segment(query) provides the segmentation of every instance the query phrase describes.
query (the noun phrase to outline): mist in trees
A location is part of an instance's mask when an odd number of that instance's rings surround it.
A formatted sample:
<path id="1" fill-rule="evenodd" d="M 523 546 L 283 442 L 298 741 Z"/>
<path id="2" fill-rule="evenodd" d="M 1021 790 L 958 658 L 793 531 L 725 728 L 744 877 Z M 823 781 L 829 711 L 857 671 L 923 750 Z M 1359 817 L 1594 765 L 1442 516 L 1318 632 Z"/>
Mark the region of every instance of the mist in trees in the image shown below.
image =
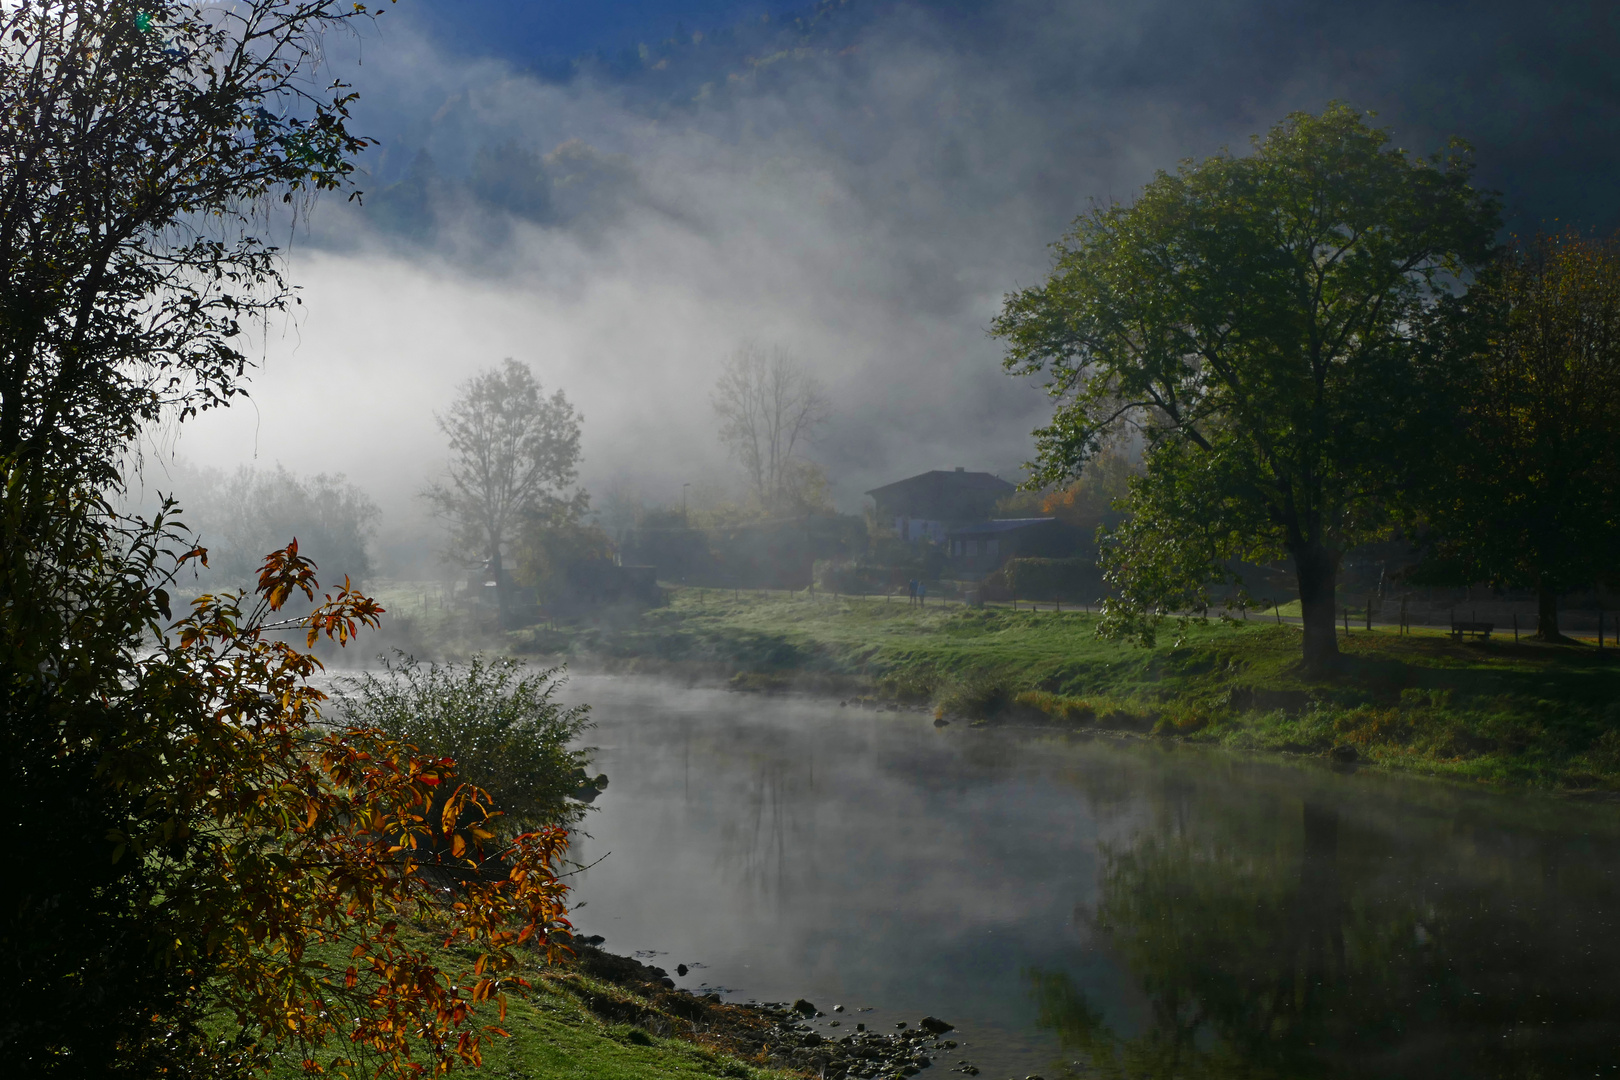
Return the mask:
<path id="1" fill-rule="evenodd" d="M 803 456 L 832 413 L 822 385 L 801 360 L 784 347 L 744 343 L 727 358 L 710 400 L 719 428 L 719 437 L 746 477 L 750 498 L 766 514 L 788 514 L 829 509 L 825 475 Z"/>
<path id="2" fill-rule="evenodd" d="M 583 490 L 569 491 L 577 476 L 582 420 L 560 389 L 547 396 L 529 366 L 508 358 L 500 366 L 484 370 L 462 385 L 459 396 L 437 422 L 448 440 L 451 454 L 444 479 L 428 488 L 424 496 L 448 525 L 456 556 L 465 561 L 474 557 L 487 560 L 498 581 L 503 555 L 525 522 L 563 523 L 577 520 L 587 504 Z"/>
<path id="3" fill-rule="evenodd" d="M 358 583 L 371 579 L 376 571 L 371 549 L 381 512 L 373 500 L 341 473 L 301 476 L 278 464 L 268 470 L 244 466 L 227 475 L 214 470 L 174 469 L 184 520 L 210 554 L 208 570 L 198 569 L 209 581 L 239 587 L 252 583 L 266 554 L 297 538 L 302 553 L 316 562 L 328 578 L 340 581 L 346 576 Z"/>

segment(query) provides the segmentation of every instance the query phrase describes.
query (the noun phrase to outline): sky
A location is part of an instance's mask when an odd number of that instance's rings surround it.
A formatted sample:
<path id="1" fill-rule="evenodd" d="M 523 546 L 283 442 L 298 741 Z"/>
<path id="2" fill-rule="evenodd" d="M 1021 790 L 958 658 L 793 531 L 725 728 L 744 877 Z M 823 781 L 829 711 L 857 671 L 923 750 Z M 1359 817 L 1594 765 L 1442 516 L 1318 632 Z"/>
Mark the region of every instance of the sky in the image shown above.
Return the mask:
<path id="1" fill-rule="evenodd" d="M 1596 3 L 1207 0 L 927 2 L 832 0 L 817 6 L 730 2 L 536 3 L 507 0 L 403 0 L 357 38 L 332 41 L 327 66 L 359 90 L 354 127 L 379 142 L 359 160 L 363 206 L 327 198 L 283 237 L 302 300 L 294 316 L 269 328 L 248 403 L 154 435 L 159 452 L 225 470 L 243 463 L 346 474 L 383 505 L 385 535 L 424 535 L 431 528 L 417 494 L 444 466 L 446 449 L 433 421 L 467 377 L 510 356 L 530 364 L 547 389 L 561 388 L 584 414 L 582 480 L 600 505 L 612 492 L 678 504 L 683 483 L 709 498 L 737 477 L 716 437 L 708 396 L 725 356 L 745 340 L 790 348 L 824 381 L 835 412 L 810 455 L 829 472 L 840 509 L 858 511 L 864 490 L 930 468 L 986 469 L 1014 479 L 1051 404 L 1037 388 L 1006 377 L 987 327 L 1008 291 L 1038 282 L 1050 267 L 1050 244 L 1092 204 L 1130 200 L 1158 169 L 1247 143 L 1295 109 L 1318 110 L 1335 98 L 1374 111 L 1402 147 L 1426 155 L 1460 134 L 1476 146 L 1479 184 L 1500 192 L 1509 227 L 1620 228 L 1614 178 L 1620 146 L 1620 8 Z"/>

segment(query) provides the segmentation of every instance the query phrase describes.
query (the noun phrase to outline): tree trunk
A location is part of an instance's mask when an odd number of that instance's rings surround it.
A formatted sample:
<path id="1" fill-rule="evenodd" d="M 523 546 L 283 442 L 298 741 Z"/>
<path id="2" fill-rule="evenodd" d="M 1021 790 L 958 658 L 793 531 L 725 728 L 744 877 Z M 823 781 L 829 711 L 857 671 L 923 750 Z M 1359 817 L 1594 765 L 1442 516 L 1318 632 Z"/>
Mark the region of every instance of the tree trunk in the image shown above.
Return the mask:
<path id="1" fill-rule="evenodd" d="M 1322 675 L 1334 667 L 1339 657 L 1335 612 L 1338 557 L 1319 545 L 1310 545 L 1293 553 L 1300 598 L 1304 637 L 1303 655 L 1307 672 Z"/>
<path id="2" fill-rule="evenodd" d="M 488 560 L 488 574 L 495 583 L 497 612 L 498 623 L 503 630 L 508 628 L 508 603 L 506 583 L 506 576 L 503 571 L 499 544 L 494 544 Z"/>
<path id="3" fill-rule="evenodd" d="M 1536 637 L 1541 640 L 1551 642 L 1564 640 L 1558 628 L 1558 592 L 1544 578 L 1538 588 L 1537 594 L 1538 606 L 1537 631 Z"/>

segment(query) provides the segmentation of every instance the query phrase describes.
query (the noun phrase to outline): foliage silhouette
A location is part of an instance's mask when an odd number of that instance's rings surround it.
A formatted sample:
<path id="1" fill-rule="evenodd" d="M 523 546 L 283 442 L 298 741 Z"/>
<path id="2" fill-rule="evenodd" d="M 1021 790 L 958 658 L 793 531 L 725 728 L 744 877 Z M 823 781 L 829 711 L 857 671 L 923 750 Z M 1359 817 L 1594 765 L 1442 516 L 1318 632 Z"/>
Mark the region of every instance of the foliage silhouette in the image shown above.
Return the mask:
<path id="1" fill-rule="evenodd" d="M 1052 424 L 1037 431 L 1036 483 L 1055 483 L 1079 471 L 1128 429 L 1145 439 L 1146 476 L 1132 482 L 1131 516 L 1115 533 L 1104 559 L 1119 597 L 1107 607 L 1114 632 L 1150 638 L 1165 613 L 1209 610 L 1209 583 L 1235 579 L 1231 560 L 1293 559 L 1302 604 L 1305 663 L 1321 671 L 1338 656 L 1334 626 L 1336 571 L 1347 547 L 1385 535 L 1402 477 L 1393 464 L 1419 455 L 1429 432 L 1426 361 L 1417 333 L 1455 281 L 1488 258 L 1497 219 L 1494 203 L 1469 187 L 1470 162 L 1460 144 L 1430 164 L 1412 160 L 1354 110 L 1336 103 L 1319 116 L 1296 113 L 1274 128 L 1247 158 L 1222 154 L 1156 177 L 1133 205 L 1099 207 L 1081 218 L 1056 248 L 1056 264 L 1046 283 L 1009 295 L 992 329 L 1009 344 L 1005 367 L 1013 374 L 1040 377 L 1057 404 Z"/>

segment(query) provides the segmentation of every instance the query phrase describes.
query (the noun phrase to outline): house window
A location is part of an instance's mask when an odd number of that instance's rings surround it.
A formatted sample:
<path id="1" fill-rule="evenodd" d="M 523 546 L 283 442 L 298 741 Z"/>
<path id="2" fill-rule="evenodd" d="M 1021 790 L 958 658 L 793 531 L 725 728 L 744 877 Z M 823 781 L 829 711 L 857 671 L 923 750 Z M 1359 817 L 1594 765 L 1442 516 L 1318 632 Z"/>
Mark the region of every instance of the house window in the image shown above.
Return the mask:
<path id="1" fill-rule="evenodd" d="M 998 553 L 998 540 L 992 539 L 985 542 L 985 553 L 990 556 L 996 556 Z"/>
<path id="2" fill-rule="evenodd" d="M 978 554 L 979 543 L 975 540 L 969 540 L 967 543 L 967 554 L 970 556 L 977 556 Z"/>

